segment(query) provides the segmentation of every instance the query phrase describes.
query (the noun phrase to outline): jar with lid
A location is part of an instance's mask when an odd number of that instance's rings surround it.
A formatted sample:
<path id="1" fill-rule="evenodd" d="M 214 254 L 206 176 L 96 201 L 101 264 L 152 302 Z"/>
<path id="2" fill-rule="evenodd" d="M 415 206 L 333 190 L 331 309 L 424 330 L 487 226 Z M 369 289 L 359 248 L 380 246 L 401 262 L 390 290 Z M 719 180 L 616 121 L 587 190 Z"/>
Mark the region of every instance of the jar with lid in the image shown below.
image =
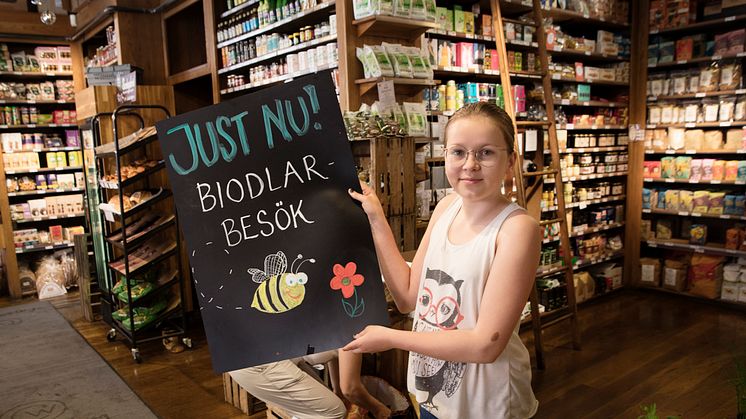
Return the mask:
<path id="1" fill-rule="evenodd" d="M 579 156 L 579 162 L 581 165 L 585 165 L 590 164 L 593 162 L 593 158 L 592 154 L 588 153 L 584 153 Z"/>
<path id="2" fill-rule="evenodd" d="M 329 36 L 331 31 L 329 23 L 326 21 L 325 21 L 321 23 L 321 35 L 322 37 Z"/>
<path id="3" fill-rule="evenodd" d="M 593 163 L 590 163 L 586 164 L 582 164 L 578 167 L 580 167 L 580 175 L 590 175 L 594 173 L 595 169 L 595 167 Z"/>

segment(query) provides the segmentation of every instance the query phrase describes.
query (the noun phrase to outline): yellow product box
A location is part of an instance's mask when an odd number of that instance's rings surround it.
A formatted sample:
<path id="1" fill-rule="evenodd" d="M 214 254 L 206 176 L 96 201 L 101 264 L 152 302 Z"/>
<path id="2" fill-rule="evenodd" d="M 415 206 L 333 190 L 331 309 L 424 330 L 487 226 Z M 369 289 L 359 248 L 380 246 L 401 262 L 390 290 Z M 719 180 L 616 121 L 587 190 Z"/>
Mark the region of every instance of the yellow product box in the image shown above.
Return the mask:
<path id="1" fill-rule="evenodd" d="M 475 18 L 473 13 L 471 12 L 465 11 L 463 12 L 464 18 L 464 25 L 465 29 L 464 32 L 468 34 L 475 34 Z"/>

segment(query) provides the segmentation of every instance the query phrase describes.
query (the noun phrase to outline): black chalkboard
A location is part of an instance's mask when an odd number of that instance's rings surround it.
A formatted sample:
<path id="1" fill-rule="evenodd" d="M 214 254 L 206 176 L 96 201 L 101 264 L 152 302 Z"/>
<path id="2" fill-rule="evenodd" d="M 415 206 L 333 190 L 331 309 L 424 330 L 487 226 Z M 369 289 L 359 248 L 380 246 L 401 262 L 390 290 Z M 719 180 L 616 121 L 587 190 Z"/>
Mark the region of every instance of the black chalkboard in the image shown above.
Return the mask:
<path id="1" fill-rule="evenodd" d="M 156 126 L 187 247 L 199 303 L 215 371 L 223 372 L 342 347 L 367 324 L 387 324 L 388 320 L 380 274 L 368 222 L 360 206 L 346 193 L 348 188 L 360 189 L 330 73 L 322 72 L 159 122 Z"/>

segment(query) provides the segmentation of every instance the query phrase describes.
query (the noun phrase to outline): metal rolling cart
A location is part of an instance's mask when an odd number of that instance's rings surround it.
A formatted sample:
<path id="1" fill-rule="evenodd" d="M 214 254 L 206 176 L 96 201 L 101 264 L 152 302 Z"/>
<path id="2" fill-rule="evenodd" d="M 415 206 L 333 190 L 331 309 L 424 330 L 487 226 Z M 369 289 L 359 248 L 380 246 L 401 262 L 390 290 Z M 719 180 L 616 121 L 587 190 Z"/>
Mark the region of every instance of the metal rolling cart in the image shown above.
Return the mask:
<path id="1" fill-rule="evenodd" d="M 169 209 L 161 208 L 172 196 L 163 177 L 165 163 L 162 159 L 150 160 L 157 136 L 153 127 L 145 127 L 142 111 L 162 111 L 166 117 L 170 117 L 169 111 L 161 105 L 124 105 L 116 108 L 114 112 L 97 114 L 90 119 L 93 144 L 92 168 L 85 171 L 87 185 L 97 185 L 89 191 L 89 219 L 95 242 L 98 232 L 101 246 L 100 258 L 104 268 L 99 271 L 99 282 L 102 295 L 102 317 L 111 327 L 106 338 L 113 343 L 119 334 L 129 343 L 134 361 L 138 363 L 143 361 L 138 347 L 145 342 L 170 338 L 180 338 L 186 347 L 192 348 L 191 338 L 186 337 L 186 321 L 178 218 L 172 202 Z M 126 118 L 138 120 L 139 129 L 129 135 L 120 137 L 122 130 L 119 123 Z M 111 118 L 112 143 L 103 144 L 102 118 Z M 137 189 L 141 198 L 133 206 L 127 193 Z"/>

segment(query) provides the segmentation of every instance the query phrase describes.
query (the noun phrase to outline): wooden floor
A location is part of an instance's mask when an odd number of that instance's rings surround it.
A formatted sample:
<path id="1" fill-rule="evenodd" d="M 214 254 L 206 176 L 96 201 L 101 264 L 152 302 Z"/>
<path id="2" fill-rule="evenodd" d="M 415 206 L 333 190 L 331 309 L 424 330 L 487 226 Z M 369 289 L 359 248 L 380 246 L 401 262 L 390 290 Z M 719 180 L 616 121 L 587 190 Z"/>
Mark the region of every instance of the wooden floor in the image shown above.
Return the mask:
<path id="1" fill-rule="evenodd" d="M 579 319 L 582 328 L 583 350 L 577 351 L 572 349 L 562 323 L 545 332 L 546 371 L 534 371 L 534 388 L 541 404 L 537 418 L 636 418 L 640 413 L 640 404 L 656 403 L 660 416 L 681 415 L 682 419 L 695 418 L 732 418 L 736 412 L 735 388 L 729 381 L 735 375 L 732 353 L 746 353 L 746 324 L 743 312 L 729 310 L 677 297 L 642 291 L 626 291 L 581 308 Z M 128 347 L 122 342 L 108 343 L 105 336 L 108 329 L 102 322 L 89 323 L 81 318 L 77 298 L 54 300 L 55 306 L 109 363 L 158 416 L 165 418 L 232 418 L 245 417 L 236 409 L 223 402 L 222 381 L 212 370 L 204 335 L 193 330 L 190 334 L 196 344 L 195 349 L 178 354 L 167 353 L 159 343 L 152 343 L 141 349 L 144 364 L 133 363 Z M 530 336 L 526 335 L 527 346 L 531 349 Z M 0 299 L 0 307 L 10 302 Z"/>

